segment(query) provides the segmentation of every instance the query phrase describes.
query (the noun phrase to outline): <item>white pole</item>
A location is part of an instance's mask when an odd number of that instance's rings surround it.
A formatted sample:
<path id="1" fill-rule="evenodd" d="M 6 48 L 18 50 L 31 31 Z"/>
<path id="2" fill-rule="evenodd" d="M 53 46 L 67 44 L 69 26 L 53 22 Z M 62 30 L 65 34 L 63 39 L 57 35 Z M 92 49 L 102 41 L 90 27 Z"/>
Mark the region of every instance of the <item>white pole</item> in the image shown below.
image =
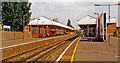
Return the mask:
<path id="1" fill-rule="evenodd" d="M 11 39 L 11 26 L 10 28 L 10 41 Z"/>
<path id="2" fill-rule="evenodd" d="M 4 26 L 3 28 L 3 42 L 4 40 Z"/>

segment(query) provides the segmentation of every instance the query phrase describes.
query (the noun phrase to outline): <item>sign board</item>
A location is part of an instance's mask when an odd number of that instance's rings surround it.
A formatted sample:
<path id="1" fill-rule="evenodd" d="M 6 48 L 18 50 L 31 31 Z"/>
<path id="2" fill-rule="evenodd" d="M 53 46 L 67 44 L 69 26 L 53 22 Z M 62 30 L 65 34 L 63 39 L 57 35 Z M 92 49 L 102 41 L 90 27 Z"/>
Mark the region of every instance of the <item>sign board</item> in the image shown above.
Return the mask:
<path id="1" fill-rule="evenodd" d="M 10 28 L 10 26 L 3 25 L 3 28 Z"/>
<path id="2" fill-rule="evenodd" d="M 120 27 L 120 5 L 119 5 L 118 6 L 118 23 L 117 21 L 118 25 L 117 27 Z M 120 2 L 118 3 L 118 4 L 120 4 Z"/>
<path id="3" fill-rule="evenodd" d="M 107 20 L 106 13 L 102 13 L 100 16 L 100 25 L 99 23 L 100 27 L 99 26 L 100 29 L 100 37 L 104 39 L 102 40 L 107 40 Z"/>

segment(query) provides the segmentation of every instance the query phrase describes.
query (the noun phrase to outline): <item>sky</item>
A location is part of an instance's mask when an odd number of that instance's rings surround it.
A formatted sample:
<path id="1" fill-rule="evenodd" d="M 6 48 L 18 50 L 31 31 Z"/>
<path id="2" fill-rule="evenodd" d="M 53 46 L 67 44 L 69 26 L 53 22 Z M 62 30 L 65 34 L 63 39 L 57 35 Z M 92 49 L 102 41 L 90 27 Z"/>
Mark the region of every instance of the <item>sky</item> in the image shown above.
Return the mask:
<path id="1" fill-rule="evenodd" d="M 67 24 L 69 18 L 71 21 L 71 23 L 74 28 L 79 29 L 77 22 L 77 20 L 81 19 L 82 18 L 87 15 L 90 15 L 94 17 L 96 17 L 98 16 L 93 13 L 97 12 L 101 13 L 104 12 L 108 13 L 108 7 L 102 7 L 104 6 L 100 7 L 102 6 L 97 7 L 95 6 L 96 2 L 98 4 L 109 4 L 118 3 L 119 0 L 109 0 L 103 1 L 105 0 L 98 0 L 100 1 L 96 0 L 68 0 L 70 1 L 66 0 L 30 0 L 31 4 L 32 3 L 30 12 L 32 12 L 32 16 L 30 17 L 35 18 L 37 18 L 43 16 L 45 16 L 49 18 L 58 18 L 58 21 L 64 24 Z M 116 17 L 117 21 L 118 19 L 118 6 L 112 6 L 111 9 L 111 17 Z"/>

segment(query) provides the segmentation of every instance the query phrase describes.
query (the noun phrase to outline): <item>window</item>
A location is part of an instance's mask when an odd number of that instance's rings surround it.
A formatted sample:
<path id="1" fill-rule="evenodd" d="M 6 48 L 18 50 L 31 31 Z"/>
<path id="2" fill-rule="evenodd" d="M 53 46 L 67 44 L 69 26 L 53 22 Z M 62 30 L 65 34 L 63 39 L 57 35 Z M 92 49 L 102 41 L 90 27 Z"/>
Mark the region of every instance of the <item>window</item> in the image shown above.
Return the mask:
<path id="1" fill-rule="evenodd" d="M 49 29 L 47 29 L 47 33 L 49 33 Z"/>
<path id="2" fill-rule="evenodd" d="M 34 27 L 34 32 L 32 33 L 35 33 L 35 29 Z"/>
<path id="3" fill-rule="evenodd" d="M 42 29 L 41 27 L 40 31 L 41 35 L 43 33 Z"/>
<path id="4" fill-rule="evenodd" d="M 33 28 L 32 29 L 32 33 L 34 33 Z"/>
<path id="5" fill-rule="evenodd" d="M 44 28 L 44 32 L 45 34 L 45 30 Z"/>
<path id="6" fill-rule="evenodd" d="M 68 32 L 68 30 L 65 31 Z"/>
<path id="7" fill-rule="evenodd" d="M 36 29 L 36 35 L 37 33 L 37 27 Z"/>

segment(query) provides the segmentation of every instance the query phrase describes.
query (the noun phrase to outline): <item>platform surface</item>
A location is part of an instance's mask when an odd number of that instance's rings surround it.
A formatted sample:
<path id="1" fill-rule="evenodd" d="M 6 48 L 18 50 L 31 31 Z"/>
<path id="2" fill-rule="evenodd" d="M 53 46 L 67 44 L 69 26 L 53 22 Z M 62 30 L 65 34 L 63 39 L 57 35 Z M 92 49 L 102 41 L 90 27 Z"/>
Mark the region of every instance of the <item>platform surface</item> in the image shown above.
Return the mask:
<path id="1" fill-rule="evenodd" d="M 2 47 L 13 46 L 11 45 L 16 45 L 24 43 L 26 43 L 34 41 L 40 41 L 50 39 L 60 37 L 66 36 L 68 35 L 63 35 L 61 36 L 57 36 L 49 37 L 41 38 L 37 38 L 25 39 L 26 40 L 20 39 L 15 40 L 3 41 L 2 43 Z"/>
<path id="2" fill-rule="evenodd" d="M 118 39 L 116 38 L 111 37 L 111 42 L 112 46 L 109 46 L 108 41 L 102 42 L 93 42 L 90 40 L 88 39 L 90 38 L 82 38 L 79 43 L 76 51 L 74 61 L 116 61 L 119 59 L 116 57 L 118 53 L 117 49 L 118 51 L 118 45 L 117 47 L 118 43 Z"/>
<path id="3" fill-rule="evenodd" d="M 91 39 L 95 38 L 93 37 L 85 37 L 81 39 L 80 38 L 79 45 L 78 43 L 77 48 L 74 54 L 75 54 L 74 56 L 73 63 L 117 63 L 118 59 L 117 55 L 118 57 L 118 42 L 120 38 L 111 37 L 111 42 L 112 46 L 111 47 L 108 43 L 108 41 L 100 42 L 95 41 L 91 41 Z M 62 57 L 60 60 L 61 61 L 65 63 L 70 63 L 72 58 L 73 52 L 78 41 L 78 40 L 74 42 L 71 46 Z"/>

